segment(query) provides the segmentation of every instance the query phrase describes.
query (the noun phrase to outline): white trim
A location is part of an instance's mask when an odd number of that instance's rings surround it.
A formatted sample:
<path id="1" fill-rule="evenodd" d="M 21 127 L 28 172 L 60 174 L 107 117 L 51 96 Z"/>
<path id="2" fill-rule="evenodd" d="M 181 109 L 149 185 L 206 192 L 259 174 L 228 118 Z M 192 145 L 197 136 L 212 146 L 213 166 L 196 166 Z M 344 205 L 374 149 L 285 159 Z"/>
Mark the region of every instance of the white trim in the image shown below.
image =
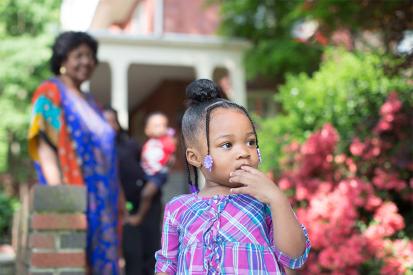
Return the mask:
<path id="1" fill-rule="evenodd" d="M 171 33 L 166 33 L 161 36 L 153 35 L 119 34 L 111 33 L 108 31 L 94 31 L 90 33 L 102 43 L 106 44 L 127 45 L 136 45 L 136 44 L 149 46 L 154 45 L 164 47 L 181 47 L 190 48 L 194 47 L 198 48 L 221 49 L 229 49 L 233 51 L 243 52 L 252 46 L 248 41 L 241 39 L 229 39 L 216 36 L 194 35 Z"/>
<path id="2" fill-rule="evenodd" d="M 118 112 L 118 116 L 119 122 L 124 129 L 128 129 L 129 120 L 128 105 L 128 96 L 127 77 L 128 63 L 122 60 L 118 60 L 120 61 L 110 63 L 112 76 L 111 99 L 111 106 Z"/>
<path id="3" fill-rule="evenodd" d="M 164 20 L 164 4 L 163 0 L 156 0 L 155 5 L 154 24 L 154 34 L 157 36 L 161 36 L 163 33 L 164 26 L 163 28 Z"/>

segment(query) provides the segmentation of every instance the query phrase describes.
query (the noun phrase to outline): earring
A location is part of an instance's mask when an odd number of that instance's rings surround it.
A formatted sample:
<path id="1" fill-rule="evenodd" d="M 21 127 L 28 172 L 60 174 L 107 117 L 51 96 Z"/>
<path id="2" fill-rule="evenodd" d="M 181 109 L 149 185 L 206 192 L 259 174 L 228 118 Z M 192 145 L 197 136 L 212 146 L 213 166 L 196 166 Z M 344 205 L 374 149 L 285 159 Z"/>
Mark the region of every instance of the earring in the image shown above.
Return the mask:
<path id="1" fill-rule="evenodd" d="M 257 150 L 257 152 L 259 163 L 263 162 L 262 161 L 262 156 L 259 148 L 255 149 Z"/>
<path id="2" fill-rule="evenodd" d="M 61 66 L 59 70 L 60 74 L 62 74 L 62 75 L 66 73 L 66 68 L 63 66 Z"/>
<path id="3" fill-rule="evenodd" d="M 209 154 L 205 156 L 203 162 L 204 167 L 210 171 L 208 172 L 212 172 L 213 160 L 212 158 Z"/>

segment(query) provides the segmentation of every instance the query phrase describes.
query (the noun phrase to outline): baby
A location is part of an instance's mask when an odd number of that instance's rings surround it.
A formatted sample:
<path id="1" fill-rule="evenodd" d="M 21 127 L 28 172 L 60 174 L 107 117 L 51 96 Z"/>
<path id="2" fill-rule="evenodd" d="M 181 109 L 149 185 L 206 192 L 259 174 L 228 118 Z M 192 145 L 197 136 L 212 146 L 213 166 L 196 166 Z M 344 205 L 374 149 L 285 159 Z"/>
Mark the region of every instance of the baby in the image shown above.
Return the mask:
<path id="1" fill-rule="evenodd" d="M 128 217 L 127 221 L 132 224 L 137 225 L 141 223 L 151 204 L 152 199 L 165 183 L 167 182 L 169 167 L 173 161 L 176 148 L 175 141 L 173 137 L 175 132 L 172 128 L 168 128 L 168 118 L 161 112 L 150 113 L 145 122 L 145 135 L 149 138 L 143 145 L 141 157 L 141 165 L 145 173 L 146 179 L 146 183 L 142 191 L 140 205 L 137 214 Z"/>

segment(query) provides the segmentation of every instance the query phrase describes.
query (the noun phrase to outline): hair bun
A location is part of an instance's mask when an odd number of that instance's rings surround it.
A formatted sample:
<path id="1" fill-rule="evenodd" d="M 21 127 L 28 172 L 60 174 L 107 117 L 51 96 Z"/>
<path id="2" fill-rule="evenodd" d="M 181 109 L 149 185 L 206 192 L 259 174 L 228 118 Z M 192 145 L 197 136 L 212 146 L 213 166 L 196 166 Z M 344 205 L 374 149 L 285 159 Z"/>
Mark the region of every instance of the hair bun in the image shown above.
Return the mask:
<path id="1" fill-rule="evenodd" d="M 212 81 L 208 79 L 199 79 L 192 82 L 187 86 L 186 91 L 186 96 L 189 101 L 190 99 L 190 104 L 198 104 L 204 102 L 210 101 L 215 99 L 222 98 L 220 88 Z"/>

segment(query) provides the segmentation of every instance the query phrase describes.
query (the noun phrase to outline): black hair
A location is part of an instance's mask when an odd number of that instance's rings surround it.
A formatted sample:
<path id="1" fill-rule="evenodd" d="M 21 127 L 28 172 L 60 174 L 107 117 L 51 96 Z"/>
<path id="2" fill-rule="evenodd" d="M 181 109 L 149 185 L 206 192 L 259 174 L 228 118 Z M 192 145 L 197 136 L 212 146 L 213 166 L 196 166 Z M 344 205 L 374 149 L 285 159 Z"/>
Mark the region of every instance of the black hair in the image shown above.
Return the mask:
<path id="1" fill-rule="evenodd" d="M 103 112 L 110 112 L 114 114 L 115 116 L 115 120 L 119 128 L 119 132 L 126 132 L 120 124 L 118 116 L 118 111 L 112 107 L 108 105 L 105 105 L 103 108 Z"/>
<path id="2" fill-rule="evenodd" d="M 222 97 L 223 93 L 217 84 L 210 80 L 206 79 L 198 79 L 189 84 L 186 89 L 186 96 L 188 100 L 188 107 L 183 116 L 181 124 L 182 132 L 182 138 L 184 155 L 188 184 L 192 187 L 198 189 L 198 171 L 196 167 L 189 164 L 185 153 L 188 143 L 192 145 L 197 142 L 196 137 L 199 136 L 199 131 L 202 130 L 201 123 L 205 120 L 205 131 L 207 144 L 208 156 L 210 147 L 209 140 L 209 133 L 210 115 L 213 110 L 217 108 L 235 109 L 244 113 L 251 123 L 256 140 L 256 147 L 259 148 L 255 125 L 247 111 L 244 107 Z M 194 177 L 194 184 L 192 183 L 191 176 L 191 166 Z"/>
<path id="3" fill-rule="evenodd" d="M 93 57 L 96 63 L 98 63 L 97 54 L 98 44 L 97 40 L 88 34 L 84 32 L 67 31 L 62 33 L 58 35 L 52 47 L 52 55 L 50 61 L 50 67 L 52 72 L 56 75 L 60 75 L 60 68 L 63 62 L 66 60 L 69 53 L 71 51 L 83 44 L 87 45 L 91 49 L 93 53 Z"/>

